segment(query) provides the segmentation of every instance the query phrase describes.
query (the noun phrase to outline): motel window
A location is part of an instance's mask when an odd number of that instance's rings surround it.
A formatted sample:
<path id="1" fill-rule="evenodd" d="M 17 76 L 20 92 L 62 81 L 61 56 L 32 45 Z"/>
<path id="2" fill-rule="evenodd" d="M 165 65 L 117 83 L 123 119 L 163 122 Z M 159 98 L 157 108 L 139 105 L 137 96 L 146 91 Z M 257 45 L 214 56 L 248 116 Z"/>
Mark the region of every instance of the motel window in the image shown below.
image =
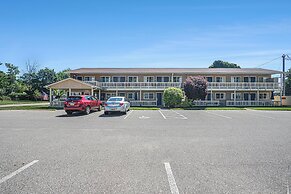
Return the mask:
<path id="1" fill-rule="evenodd" d="M 102 76 L 101 78 L 101 82 L 110 82 L 110 77 L 108 76 Z"/>
<path id="2" fill-rule="evenodd" d="M 143 95 L 144 99 L 154 99 L 154 94 L 152 93 L 144 93 Z"/>
<path id="3" fill-rule="evenodd" d="M 250 77 L 250 82 L 256 82 L 256 77 Z"/>
<path id="4" fill-rule="evenodd" d="M 231 82 L 241 82 L 241 77 L 233 76 L 235 77 L 231 77 Z"/>
<path id="5" fill-rule="evenodd" d="M 166 76 L 157 76 L 157 82 L 169 82 L 170 81 L 170 77 Z"/>
<path id="6" fill-rule="evenodd" d="M 106 99 L 110 99 L 109 98 L 116 95 L 116 93 L 106 93 Z"/>
<path id="7" fill-rule="evenodd" d="M 118 95 L 119 96 L 125 97 L 125 93 L 123 92 L 119 92 Z"/>
<path id="8" fill-rule="evenodd" d="M 76 79 L 82 81 L 83 81 L 83 77 L 81 76 L 77 76 Z"/>
<path id="9" fill-rule="evenodd" d="M 216 93 L 215 96 L 216 99 L 219 100 L 224 100 L 225 98 L 225 93 Z"/>
<path id="10" fill-rule="evenodd" d="M 267 99 L 268 96 L 267 93 L 260 93 L 259 96 L 260 99 Z"/>
<path id="11" fill-rule="evenodd" d="M 138 77 L 136 76 L 128 76 L 128 82 L 138 82 Z"/>
<path id="12" fill-rule="evenodd" d="M 94 77 L 90 76 L 85 76 L 84 79 L 84 81 L 94 81 L 96 79 Z"/>
<path id="13" fill-rule="evenodd" d="M 208 93 L 206 99 L 207 100 L 211 100 L 211 93 Z"/>
<path id="14" fill-rule="evenodd" d="M 144 76 L 144 82 L 154 82 L 154 77 L 152 76 Z"/>
<path id="15" fill-rule="evenodd" d="M 172 81 L 175 82 L 182 82 L 182 77 L 180 76 L 174 76 Z"/>
<path id="16" fill-rule="evenodd" d="M 207 82 L 213 82 L 213 77 L 206 77 Z"/>
<path id="17" fill-rule="evenodd" d="M 113 78 L 113 82 L 125 82 L 125 80 L 126 80 L 124 76 L 114 76 Z"/>
<path id="18" fill-rule="evenodd" d="M 215 80 L 217 82 L 223 82 L 223 77 L 216 77 Z"/>
<path id="19" fill-rule="evenodd" d="M 240 100 L 241 98 L 241 93 L 236 93 L 236 100 Z M 234 100 L 235 98 L 235 94 L 233 93 L 231 93 L 231 99 Z"/>
<path id="20" fill-rule="evenodd" d="M 249 82 L 249 77 L 244 77 L 244 82 Z"/>
<path id="21" fill-rule="evenodd" d="M 128 99 L 135 99 L 135 93 L 128 93 L 127 95 Z"/>

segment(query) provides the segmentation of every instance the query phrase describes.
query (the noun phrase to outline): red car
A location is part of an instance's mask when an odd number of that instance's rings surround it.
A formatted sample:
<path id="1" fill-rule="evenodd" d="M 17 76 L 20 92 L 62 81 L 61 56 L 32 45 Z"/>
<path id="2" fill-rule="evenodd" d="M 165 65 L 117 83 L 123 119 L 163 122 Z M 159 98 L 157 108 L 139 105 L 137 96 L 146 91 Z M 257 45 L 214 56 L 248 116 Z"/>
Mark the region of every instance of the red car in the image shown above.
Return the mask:
<path id="1" fill-rule="evenodd" d="M 84 95 L 80 95 L 82 96 L 69 96 L 65 102 L 64 105 L 64 109 L 68 115 L 70 115 L 74 112 L 84 112 L 85 114 L 89 114 L 92 110 L 96 110 L 100 111 L 102 106 L 102 102 L 94 97 L 95 96 Z"/>

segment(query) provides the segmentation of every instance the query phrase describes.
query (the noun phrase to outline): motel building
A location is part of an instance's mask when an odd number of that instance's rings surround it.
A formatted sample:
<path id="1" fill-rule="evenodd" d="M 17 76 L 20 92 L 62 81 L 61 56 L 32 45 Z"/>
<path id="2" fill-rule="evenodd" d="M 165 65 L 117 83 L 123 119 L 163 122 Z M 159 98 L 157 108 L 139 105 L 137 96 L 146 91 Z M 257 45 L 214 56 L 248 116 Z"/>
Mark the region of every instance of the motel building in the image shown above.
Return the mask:
<path id="1" fill-rule="evenodd" d="M 132 106 L 163 106 L 163 92 L 166 88 L 171 87 L 183 88 L 183 84 L 188 76 L 204 76 L 208 83 L 207 88 L 207 95 L 206 100 L 202 100 L 194 101 L 193 104 L 197 106 L 267 106 L 280 105 L 280 102 L 273 100 L 275 95 L 282 96 L 281 83 L 279 83 L 278 75 L 282 75 L 282 72 L 273 70 L 258 68 L 82 68 L 70 71 L 70 78 L 51 84 L 46 87 L 50 89 L 50 102 L 51 106 L 62 106 L 66 97 L 72 95 L 93 95 L 105 102 L 110 96 L 125 96 L 130 102 Z M 58 99 L 55 95 L 63 90 L 62 96 L 58 95 Z"/>

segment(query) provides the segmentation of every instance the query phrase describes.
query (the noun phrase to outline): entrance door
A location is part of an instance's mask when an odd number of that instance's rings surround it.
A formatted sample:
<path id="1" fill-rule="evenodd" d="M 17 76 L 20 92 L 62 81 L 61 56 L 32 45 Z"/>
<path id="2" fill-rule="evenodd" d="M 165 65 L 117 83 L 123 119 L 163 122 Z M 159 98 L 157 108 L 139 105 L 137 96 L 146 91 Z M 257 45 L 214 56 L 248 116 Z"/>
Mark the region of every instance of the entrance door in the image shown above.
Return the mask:
<path id="1" fill-rule="evenodd" d="M 157 106 L 162 106 L 162 93 L 157 93 Z"/>

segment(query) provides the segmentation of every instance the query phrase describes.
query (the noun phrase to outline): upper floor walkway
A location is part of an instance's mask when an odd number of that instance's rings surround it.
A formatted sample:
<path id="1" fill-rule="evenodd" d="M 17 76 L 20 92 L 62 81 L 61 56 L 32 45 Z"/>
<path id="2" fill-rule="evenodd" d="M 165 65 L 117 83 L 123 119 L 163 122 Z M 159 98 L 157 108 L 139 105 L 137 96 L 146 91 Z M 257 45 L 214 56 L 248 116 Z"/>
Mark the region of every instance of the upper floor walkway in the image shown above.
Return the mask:
<path id="1" fill-rule="evenodd" d="M 89 81 L 85 81 L 85 82 L 102 89 L 111 91 L 120 90 L 163 90 L 169 87 L 175 87 L 180 88 L 184 87 L 182 82 L 107 82 Z M 275 82 L 208 82 L 207 89 L 207 90 L 220 91 L 235 90 L 239 91 L 252 90 L 257 90 L 270 91 L 279 90 L 280 88 L 280 84 Z"/>

